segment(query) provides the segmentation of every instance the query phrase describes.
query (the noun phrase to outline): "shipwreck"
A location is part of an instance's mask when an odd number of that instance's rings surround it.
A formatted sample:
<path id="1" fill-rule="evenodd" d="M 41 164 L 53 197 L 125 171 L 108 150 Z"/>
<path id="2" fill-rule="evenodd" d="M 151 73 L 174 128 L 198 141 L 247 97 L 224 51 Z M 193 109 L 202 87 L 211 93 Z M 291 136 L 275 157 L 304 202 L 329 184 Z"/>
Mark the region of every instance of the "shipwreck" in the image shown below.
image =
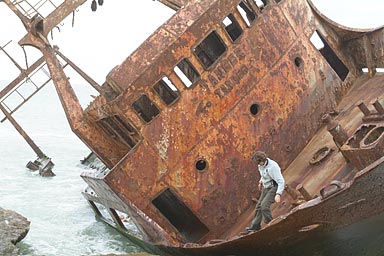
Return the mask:
<path id="1" fill-rule="evenodd" d="M 368 29 L 353 29 L 342 26 L 325 17 L 310 0 L 190 0 L 159 0 L 177 12 L 153 33 L 140 47 L 108 73 L 103 84 L 98 85 L 48 41 L 47 35 L 61 20 L 86 1 L 66 0 L 46 17 L 24 15 L 16 1 L 2 0 L 22 21 L 28 32 L 18 44 L 35 47 L 40 50 L 73 132 L 81 139 L 106 167 L 98 171 L 86 171 L 81 176 L 89 186 L 83 194 L 98 218 L 114 227 L 146 250 L 163 255 L 255 255 L 285 248 L 292 248 L 315 235 L 335 231 L 375 217 L 383 221 L 384 202 L 384 78 L 380 68 L 384 68 L 384 28 Z M 274 220 L 257 232 L 244 232 L 254 213 L 259 175 L 249 156 L 257 150 L 263 150 L 281 165 L 287 183 L 281 203 L 272 205 Z M 86 109 L 82 108 L 63 69 L 69 64 L 100 93 Z M 129 216 L 141 234 L 134 234 L 127 229 L 121 216 Z"/>

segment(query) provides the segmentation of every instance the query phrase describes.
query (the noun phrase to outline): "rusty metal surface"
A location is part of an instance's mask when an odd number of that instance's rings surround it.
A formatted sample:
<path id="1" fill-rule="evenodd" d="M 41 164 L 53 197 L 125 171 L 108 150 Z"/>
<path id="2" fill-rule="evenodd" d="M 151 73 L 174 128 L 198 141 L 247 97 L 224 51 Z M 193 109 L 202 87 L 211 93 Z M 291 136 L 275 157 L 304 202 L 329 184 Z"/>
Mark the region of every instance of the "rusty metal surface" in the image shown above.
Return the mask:
<path id="1" fill-rule="evenodd" d="M 150 203 L 162 190 L 172 187 L 183 200 L 210 230 L 206 240 L 219 237 L 230 229 L 252 205 L 251 199 L 257 195 L 254 185 L 258 179 L 248 157 L 255 149 L 263 149 L 276 158 L 285 170 L 321 124 L 320 117 L 325 113 L 330 112 L 346 91 L 338 79 L 326 79 L 321 85 L 317 81 L 321 80 L 320 74 L 310 77 L 306 74 L 318 69 L 327 74 L 334 72 L 323 62 L 314 60 L 319 53 L 299 34 L 303 29 L 295 31 L 289 21 L 282 7 L 265 9 L 263 14 L 249 30 L 243 23 L 244 34 L 232 45 L 224 31 L 216 30 L 228 47 L 224 55 L 212 69 L 207 73 L 190 50 L 215 26 L 211 17 L 224 17 L 236 3 L 227 2 L 218 6 L 219 2 L 201 1 L 199 5 L 187 7 L 179 12 L 175 20 L 182 18 L 194 21 L 193 26 L 177 31 L 177 41 L 170 40 L 172 36 L 165 39 L 161 29 L 150 38 L 126 61 L 108 77 L 122 88 L 122 94 L 115 100 L 119 111 L 124 112 L 143 135 L 143 142 L 116 166 L 105 178 L 116 193 L 133 202 L 141 209 L 167 229 L 169 233 L 176 232 Z M 202 77 L 197 84 L 188 90 L 177 80 L 173 81 L 183 95 L 171 108 L 166 108 L 150 87 L 164 75 L 173 76 L 169 71 L 184 56 L 188 56 Z M 163 112 L 147 125 L 130 109 L 132 105 L 145 92 Z M 195 163 L 199 158 L 207 161 L 209 168 L 203 172 L 196 171 Z M 261 110 L 257 117 L 252 116 L 247 109 L 253 104 L 260 104 Z M 143 70 L 143 62 L 135 56 L 155 60 Z M 302 58 L 303 64 L 300 68 L 291 61 L 298 56 Z M 154 49 L 163 45 L 169 43 L 168 49 L 160 53 Z M 342 94 L 332 95 L 327 92 L 327 86 Z M 172 29 L 175 23 L 170 19 L 167 30 Z M 285 28 L 283 33 L 275 28 Z M 120 183 L 126 179 L 128 184 Z"/>
<path id="2" fill-rule="evenodd" d="M 257 232 L 233 238 L 229 241 L 204 246 L 199 248 L 179 249 L 179 251 L 188 255 L 228 255 L 232 254 L 245 256 L 257 253 L 263 253 L 266 255 L 273 255 L 277 252 L 290 254 L 282 249 L 282 245 L 286 248 L 302 244 L 311 237 L 317 234 L 329 232 L 370 217 L 381 214 L 384 209 L 382 191 L 382 183 L 384 175 L 383 168 L 383 158 L 360 172 L 353 181 L 346 183 L 346 188 L 341 192 L 332 195 L 325 199 L 318 197 L 312 201 L 301 205 L 293 209 L 289 214 L 281 216 L 272 222 L 269 228 Z"/>
<path id="3" fill-rule="evenodd" d="M 192 2 L 189 0 L 159 0 L 159 2 L 160 2 L 166 6 L 176 11 L 183 7 L 190 2 Z"/>
<path id="4" fill-rule="evenodd" d="M 378 214 L 383 211 L 381 187 L 383 176 L 383 122 L 384 76 L 376 73 L 376 67 L 384 67 L 383 28 L 361 31 L 348 29 L 326 19 L 311 3 L 303 0 L 263 1 L 265 6 L 259 7 L 252 1 L 241 2 L 234 0 L 222 1 L 203 0 L 199 1 L 160 1 L 179 11 L 150 36 L 135 52 L 108 74 L 106 81 L 100 88 L 86 74 L 79 71 L 101 94 L 83 111 L 56 55 L 56 49 L 47 44 L 46 32 L 81 1 L 71 1 L 45 20 L 36 22 L 22 18 L 28 32 L 20 44 L 32 45 L 41 51 L 47 64 L 72 130 L 109 168 L 98 173 L 83 173 L 82 177 L 95 195 L 85 194 L 87 201 L 102 204 L 108 208 L 117 227 L 121 225 L 114 209 L 130 214 L 145 236 L 143 243 L 157 245 L 168 253 L 178 255 L 221 255 L 225 254 L 248 255 L 263 251 L 272 237 L 276 246 L 290 245 L 315 231 L 326 232 Z M 259 175 L 249 156 L 256 150 L 263 150 L 281 166 L 288 187 L 281 203 L 273 206 L 274 221 L 260 232 L 239 237 L 252 218 L 258 192 L 256 186 Z M 217 38 L 215 48 L 224 50 L 210 65 L 205 57 L 198 57 L 198 51 L 213 42 Z M 169 78 L 175 88 L 168 91 L 173 101 L 166 101 L 155 87 L 165 77 Z M 239 24 L 235 29 L 240 36 L 234 40 L 222 22 L 228 16 Z M 318 50 L 309 40 L 316 31 L 324 41 L 324 47 Z M 187 85 L 174 69 L 187 68 L 191 84 Z M 248 8 L 248 19 L 254 17 L 253 21 L 247 23 L 239 8 Z M 192 220 L 198 228 L 182 226 Z M 178 214 L 186 218 L 177 224 Z M 362 67 L 368 67 L 368 75 L 361 71 Z M 355 214 L 350 214 L 351 210 L 360 210 Z M 46 24 L 46 28 L 36 24 Z"/>
<path id="5" fill-rule="evenodd" d="M 177 235 L 177 231 L 150 202 L 168 187 L 174 189 L 179 197 L 191 208 L 210 231 L 201 242 L 217 238 L 229 238 L 243 229 L 252 215 L 253 197 L 258 196 L 254 186 L 258 178 L 248 157 L 256 149 L 264 149 L 281 164 L 288 182 L 308 200 L 317 194 L 334 179 L 346 181 L 351 179 L 356 170 L 353 166 L 347 165 L 342 154 L 332 153 L 331 160 L 321 173 L 318 166 L 309 167 L 309 160 L 324 141 L 323 137 L 313 146 L 316 150 L 299 154 L 322 126 L 321 116 L 329 112 L 333 112 L 355 80 L 360 68 L 349 56 L 352 49 L 344 49 L 326 23 L 320 28 L 315 27 L 315 16 L 305 1 L 284 1 L 278 6 L 271 6 L 264 9 L 261 15 L 250 28 L 240 21 L 244 33 L 234 45 L 225 33 L 213 21 L 226 15 L 236 3 L 229 1 L 218 6 L 218 2 L 200 1 L 181 10 L 162 28 L 157 31 L 130 57 L 109 75 L 108 79 L 120 89 L 116 100 L 116 113 L 121 111 L 143 136 L 143 141 L 126 156 L 105 178 L 110 187 L 126 201 L 130 201 L 152 218 L 169 233 Z M 214 28 L 228 47 L 224 56 L 207 72 L 191 50 Z M 346 81 L 341 81 L 308 39 L 315 29 L 321 30 L 330 45 L 338 54 L 350 71 Z M 156 83 L 164 75 L 169 76 L 182 95 L 173 106 L 167 107 L 151 89 L 151 85 Z M 182 57 L 187 57 L 201 76 L 197 84 L 187 89 L 171 70 Z M 147 125 L 130 107 L 144 92 L 162 112 Z M 298 202 L 286 198 L 285 203 L 273 210 L 277 216 L 286 213 Z M 196 171 L 195 165 L 200 158 L 206 161 L 209 167 L 203 172 Z M 255 117 L 248 112 L 253 103 L 260 105 L 260 113 Z M 193 26 L 180 28 L 180 19 L 190 20 Z M 152 60 L 151 65 L 145 65 L 141 58 Z M 349 122 L 356 124 L 361 121 L 352 118 Z M 353 40 L 347 39 L 361 45 L 360 38 Z M 293 163 L 305 159 L 299 166 Z M 383 95 L 376 91 L 371 95 Z M 165 50 L 156 52 L 157 47 Z M 296 57 L 301 62 L 295 63 Z M 351 98 L 343 100 L 351 102 Z M 376 61 L 377 66 L 383 65 Z M 289 172 L 291 162 L 293 167 Z"/>
<path id="6" fill-rule="evenodd" d="M 40 24 L 36 24 L 41 30 L 43 35 L 46 37 L 50 31 L 54 28 L 63 20 L 77 8 L 81 5 L 87 1 L 85 0 L 66 0 L 52 12 L 43 20 L 41 26 Z"/>
<path id="7" fill-rule="evenodd" d="M 337 48 L 351 58 L 355 64 L 355 69 L 359 72 L 363 68 L 368 68 L 371 75 L 376 72 L 376 68 L 384 66 L 383 30 L 379 28 L 374 31 L 371 29 L 352 29 L 338 24 L 326 18 L 315 6 L 310 0 L 307 0 L 313 10 L 315 10 L 315 15 L 318 15 L 325 29 L 330 31 L 330 37 L 334 37 L 335 43 L 334 47 Z"/>

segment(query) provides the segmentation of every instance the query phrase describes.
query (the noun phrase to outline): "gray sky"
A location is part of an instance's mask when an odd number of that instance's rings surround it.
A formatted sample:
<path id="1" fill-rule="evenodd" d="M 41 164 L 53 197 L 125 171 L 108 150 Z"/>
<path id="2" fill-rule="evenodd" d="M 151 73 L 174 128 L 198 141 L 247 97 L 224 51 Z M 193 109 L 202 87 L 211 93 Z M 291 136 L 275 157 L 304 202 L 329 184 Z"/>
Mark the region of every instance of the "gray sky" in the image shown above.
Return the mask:
<path id="1" fill-rule="evenodd" d="M 74 22 L 74 27 L 72 27 L 72 15 L 68 16 L 63 23 L 58 26 L 60 30 L 53 28 L 53 41 L 50 34 L 48 38 L 53 45 L 58 45 L 61 52 L 92 77 L 100 84 L 104 81 L 107 74 L 113 67 L 121 63 L 133 51 L 156 29 L 175 12 L 157 1 L 147 0 L 104 0 L 104 4 L 98 7 L 97 12 L 92 12 L 90 7 L 91 1 L 87 0 L 75 13 Z M 1 19 L 0 28 L 0 45 L 3 46 L 11 40 L 14 41 L 5 48 L 21 65 L 25 63 L 24 53 L 17 43 L 26 33 L 24 28 L 20 21 L 8 8 L 5 4 L 0 2 L 0 15 Z M 17 76 L 19 72 L 4 54 L 0 51 L 0 80 L 11 80 Z M 28 56 L 39 56 L 32 47 L 25 47 Z M 8 72 L 3 72 L 5 67 Z M 119 24 L 124 24 L 124 26 L 119 26 Z M 28 0 L 32 2 L 37 0 Z M 32 63 L 32 59 L 28 62 Z"/>
<path id="2" fill-rule="evenodd" d="M 64 54 L 99 83 L 103 83 L 108 72 L 115 66 L 119 64 L 147 38 L 150 34 L 173 14 L 172 10 L 156 1 L 148 0 L 105 0 L 103 6 L 99 6 L 96 12 L 92 12 L 90 8 L 91 1 L 89 0 L 79 8 L 75 15 L 73 28 L 72 25 L 72 14 L 59 26 L 60 30 L 53 29 L 53 41 L 49 35 L 52 44 L 58 45 Z M 347 27 L 362 28 L 372 28 L 384 25 L 384 0 L 367 0 L 363 1 L 351 0 L 312 0 L 319 9 L 323 13 L 333 20 Z M 7 8 L 5 4 L 0 2 L 0 15 L 1 19 L 0 30 L 0 45 L 4 46 L 10 40 L 14 41 L 6 48 L 19 63 L 25 66 L 24 53 L 17 44 L 25 33 L 25 29 L 13 13 Z M 12 80 L 20 73 L 4 54 L 0 52 L 0 80 Z M 33 56 L 37 56 L 36 51 L 30 47 L 26 47 L 29 63 L 33 63 Z M 121 27 L 117 24 L 126 24 Z"/>

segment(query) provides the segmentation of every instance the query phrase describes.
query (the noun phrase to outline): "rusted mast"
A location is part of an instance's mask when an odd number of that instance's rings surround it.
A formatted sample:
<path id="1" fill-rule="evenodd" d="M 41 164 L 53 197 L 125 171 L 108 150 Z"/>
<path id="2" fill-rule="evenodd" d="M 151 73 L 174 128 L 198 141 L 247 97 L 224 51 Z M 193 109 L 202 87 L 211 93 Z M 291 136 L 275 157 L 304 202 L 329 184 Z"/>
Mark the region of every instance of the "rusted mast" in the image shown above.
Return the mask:
<path id="1" fill-rule="evenodd" d="M 99 147 L 93 149 L 93 151 L 99 158 L 104 160 L 104 164 L 110 169 L 122 155 L 126 153 L 121 146 L 112 141 L 106 139 L 105 133 L 98 127 L 85 118 L 81 105 L 56 55 L 60 55 L 56 47 L 51 46 L 47 38 L 49 31 L 62 21 L 62 20 L 87 0 L 68 0 L 64 2 L 53 11 L 44 19 L 39 14 L 29 19 L 16 7 L 17 3 L 13 3 L 9 0 L 2 1 L 18 16 L 27 30 L 27 34 L 19 41 L 19 45 L 25 45 L 32 46 L 41 51 L 46 62 L 52 79 L 72 131 L 88 146 L 94 141 L 99 141 Z M 96 90 L 100 92 L 99 86 L 91 79 L 80 72 L 81 76 L 87 80 Z M 68 64 L 72 66 L 78 72 L 78 68 L 73 65 L 70 61 Z M 110 154 L 118 155 L 117 157 L 109 158 Z M 99 101 L 104 101 L 103 96 Z"/>
<path id="2" fill-rule="evenodd" d="M 7 53 L 3 46 L 1 49 L 10 59 L 20 71 L 20 75 L 0 92 L 0 107 L 5 116 L 3 120 L 8 119 L 11 123 L 31 147 L 39 158 L 33 162 L 30 161 L 26 166 L 32 170 L 39 170 L 40 175 L 45 176 L 52 176 L 56 175 L 51 170 L 54 165 L 49 157 L 47 157 L 33 141 L 12 116 L 12 113 L 18 109 L 21 105 L 27 101 L 45 85 L 49 82 L 52 77 L 56 85 L 56 79 L 64 83 L 68 83 L 62 67 L 55 55 L 55 49 L 49 46 L 46 36 L 50 30 L 54 27 L 67 15 L 85 1 L 65 1 L 69 4 L 63 4 L 57 8 L 49 15 L 47 19 L 42 20 L 39 15 L 29 18 L 21 12 L 17 5 L 20 3 L 13 3 L 8 0 L 3 1 L 19 18 L 28 32 L 26 36 L 18 43 L 22 46 L 27 45 L 35 47 L 43 53 L 43 57 L 39 59 L 30 67 L 25 70 Z M 14 92 L 19 94 L 17 90 L 20 83 L 41 66 L 46 61 L 51 74 L 51 78 L 27 98 L 22 97 L 23 101 L 19 106 L 9 112 L 6 108 L 4 101 L 4 97 Z M 65 109 L 65 114 L 72 113 L 79 116 L 79 111 L 81 107 L 76 97 L 72 91 L 73 100 L 70 104 L 67 100 L 63 105 L 71 105 L 71 110 L 68 108 Z M 49 50 L 44 51 L 45 47 Z M 73 120 L 73 116 L 69 117 Z"/>
<path id="3" fill-rule="evenodd" d="M 56 175 L 52 172 L 53 163 L 49 157 L 47 157 L 31 138 L 17 122 L 11 115 L 23 104 L 29 100 L 31 96 L 24 98 L 18 91 L 20 84 L 24 79 L 28 79 L 28 76 L 40 66 L 44 62 L 43 58 L 38 59 L 34 64 L 30 67 L 25 70 L 10 56 L 4 48 L 11 42 L 0 48 L 19 70 L 20 72 L 19 76 L 15 79 L 3 89 L 0 93 L 0 110 L 4 113 L 5 117 L 0 122 L 4 122 L 7 118 L 32 149 L 37 155 L 38 158 L 34 162 L 29 161 L 27 164 L 27 167 L 32 170 L 39 170 L 40 175 L 45 176 L 52 176 Z M 6 100 L 12 93 L 16 93 L 23 98 L 23 102 L 13 109 L 10 109 L 5 102 Z M 35 93 L 43 87 L 42 85 Z"/>
<path id="4" fill-rule="evenodd" d="M 91 85 L 94 89 L 100 93 L 101 91 L 100 85 L 84 72 L 74 63 L 65 56 L 57 49 L 55 49 L 56 54 L 58 55 L 64 60 L 78 73 Z"/>
<path id="5" fill-rule="evenodd" d="M 18 78 L 17 78 L 7 86 L 1 91 L 0 92 L 0 99 L 1 99 L 9 92 L 18 85 L 19 82 L 23 79 L 33 70 L 43 62 L 43 59 L 41 58 L 37 61 L 34 64 L 30 69 L 26 70 L 22 69 L 12 57 L 5 51 L 4 47 L 0 47 L 1 51 L 2 50 L 21 72 Z M 33 141 L 28 135 L 16 121 L 6 109 L 3 105 L 3 101 L 1 101 L 0 104 L 0 108 L 2 112 L 3 112 L 5 116 L 22 136 L 31 147 L 40 159 L 45 157 L 45 155 L 41 150 Z"/>
<path id="6" fill-rule="evenodd" d="M 73 0 L 65 1 L 65 2 L 56 9 L 45 19 L 33 18 L 26 21 L 22 18 L 20 18 L 27 30 L 27 34 L 19 42 L 20 45 L 27 45 L 32 46 L 40 50 L 42 53 L 49 69 L 51 77 L 59 94 L 59 97 L 71 126 L 75 123 L 78 122 L 82 115 L 82 111 L 81 106 L 56 56 L 55 51 L 50 45 L 48 39 L 46 38 L 49 31 L 62 21 L 69 14 L 86 1 L 84 0 L 79 1 Z M 8 0 L 4 1 L 13 12 L 15 12 L 18 17 L 25 16 Z M 65 95 L 69 97 L 64 97 Z"/>

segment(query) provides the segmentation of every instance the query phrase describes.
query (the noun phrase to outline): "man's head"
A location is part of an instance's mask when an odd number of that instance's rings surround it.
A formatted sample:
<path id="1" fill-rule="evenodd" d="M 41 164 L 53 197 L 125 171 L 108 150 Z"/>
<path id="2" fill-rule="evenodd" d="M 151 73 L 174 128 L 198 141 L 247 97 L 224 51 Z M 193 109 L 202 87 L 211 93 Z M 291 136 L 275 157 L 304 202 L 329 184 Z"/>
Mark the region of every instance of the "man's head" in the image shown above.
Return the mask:
<path id="1" fill-rule="evenodd" d="M 252 161 L 256 162 L 258 164 L 264 165 L 265 161 L 266 163 L 267 157 L 267 156 L 265 152 L 261 151 L 259 151 L 255 152 L 252 156 Z"/>

